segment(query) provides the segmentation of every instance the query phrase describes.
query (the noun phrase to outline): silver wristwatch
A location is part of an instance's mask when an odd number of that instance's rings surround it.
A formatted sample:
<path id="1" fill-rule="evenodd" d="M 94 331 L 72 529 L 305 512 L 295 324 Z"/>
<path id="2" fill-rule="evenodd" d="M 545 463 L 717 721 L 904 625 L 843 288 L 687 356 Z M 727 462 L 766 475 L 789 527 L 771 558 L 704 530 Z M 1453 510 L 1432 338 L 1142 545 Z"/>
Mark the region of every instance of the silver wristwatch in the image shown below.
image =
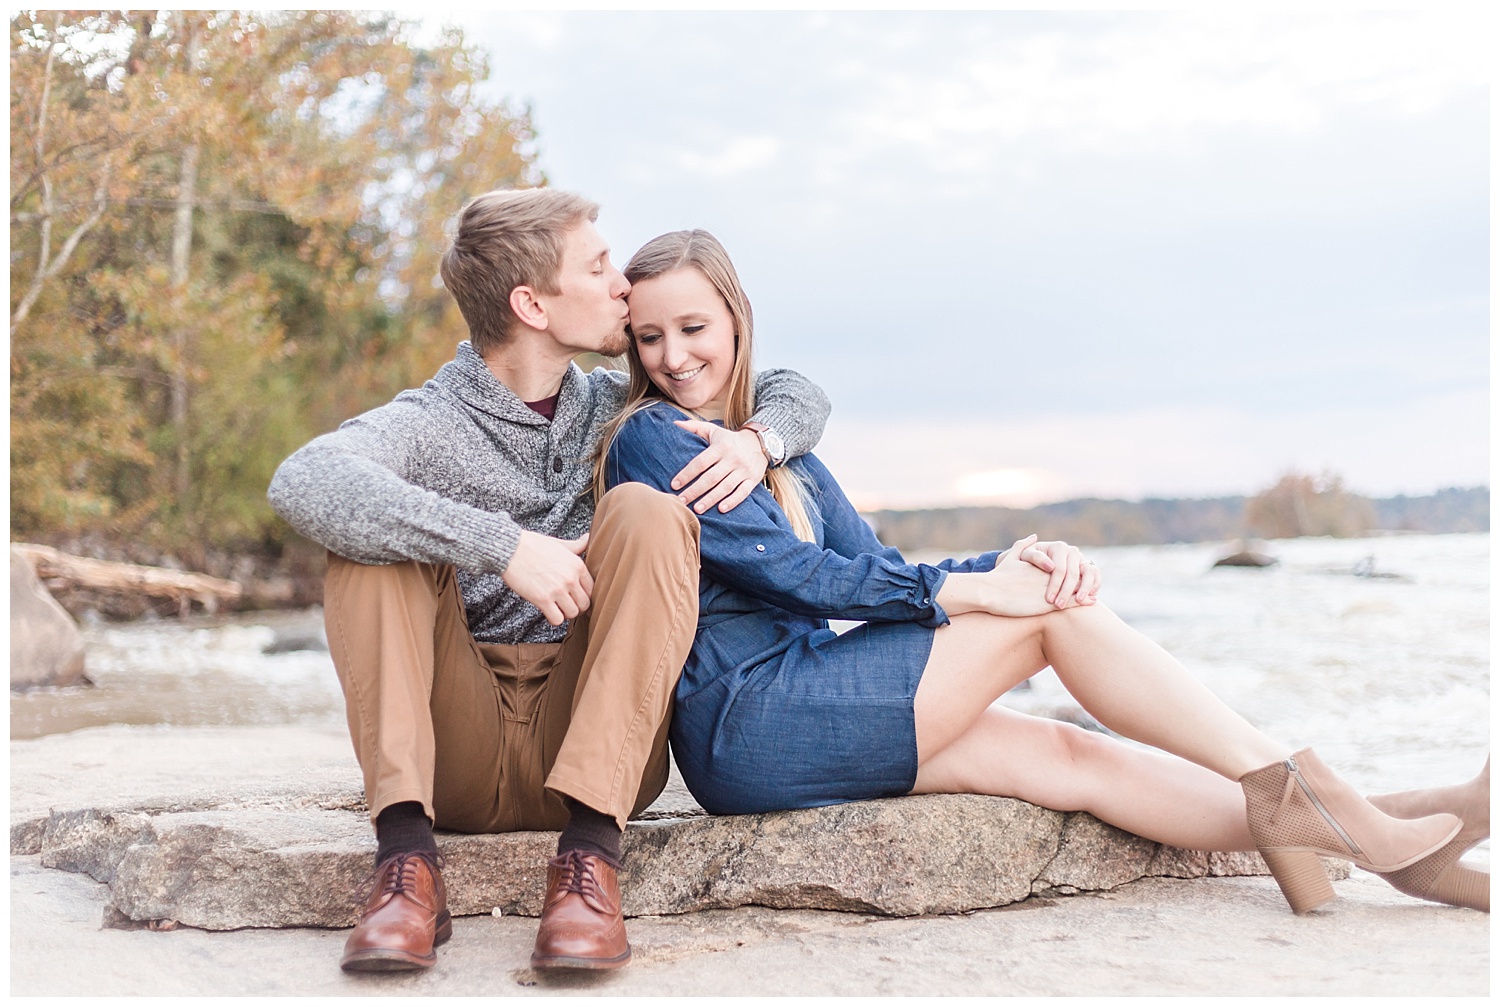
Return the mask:
<path id="1" fill-rule="evenodd" d="M 783 440 L 774 430 L 763 424 L 752 422 L 746 422 L 744 427 L 755 432 L 760 440 L 762 449 L 768 460 L 768 467 L 774 469 L 784 464 L 786 457 L 786 448 Z"/>

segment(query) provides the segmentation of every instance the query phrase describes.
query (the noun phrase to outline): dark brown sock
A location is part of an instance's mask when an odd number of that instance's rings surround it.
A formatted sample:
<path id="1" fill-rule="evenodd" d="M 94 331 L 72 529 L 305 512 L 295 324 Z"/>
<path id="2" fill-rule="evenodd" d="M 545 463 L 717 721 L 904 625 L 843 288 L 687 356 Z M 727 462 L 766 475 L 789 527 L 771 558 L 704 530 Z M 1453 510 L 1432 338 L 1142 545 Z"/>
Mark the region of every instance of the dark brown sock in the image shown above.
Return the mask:
<path id="1" fill-rule="evenodd" d="M 617 869 L 620 865 L 622 832 L 613 816 L 602 813 L 571 798 L 564 797 L 564 802 L 570 813 L 570 818 L 558 841 L 557 853 L 561 854 L 573 850 L 594 854 L 604 859 Z"/>
<path id="2" fill-rule="evenodd" d="M 376 858 L 377 866 L 391 856 L 401 853 L 428 853 L 435 861 L 438 854 L 432 827 L 420 802 L 411 801 L 394 804 L 382 810 L 376 819 L 375 825 L 378 847 Z"/>

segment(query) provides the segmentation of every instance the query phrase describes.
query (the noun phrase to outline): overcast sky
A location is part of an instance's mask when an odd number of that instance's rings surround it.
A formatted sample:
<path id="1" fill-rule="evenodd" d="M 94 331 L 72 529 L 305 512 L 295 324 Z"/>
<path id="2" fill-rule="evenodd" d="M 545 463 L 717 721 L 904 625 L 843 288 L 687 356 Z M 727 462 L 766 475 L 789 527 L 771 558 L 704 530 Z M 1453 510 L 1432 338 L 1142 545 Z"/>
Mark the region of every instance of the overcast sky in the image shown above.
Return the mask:
<path id="1" fill-rule="evenodd" d="M 1488 483 L 1488 32 L 1453 15 L 1358 14 L 1215 17 L 1177 13 L 474 13 L 426 16 L 457 23 L 491 55 L 493 94 L 532 106 L 547 178 L 603 202 L 600 226 L 621 265 L 644 240 L 676 227 L 708 227 L 729 248 L 756 309 L 758 365 L 797 367 L 827 389 L 836 409 L 820 453 L 862 506 L 1254 492 L 1289 467 L 1338 470 L 1356 488 L 1379 495 Z"/>

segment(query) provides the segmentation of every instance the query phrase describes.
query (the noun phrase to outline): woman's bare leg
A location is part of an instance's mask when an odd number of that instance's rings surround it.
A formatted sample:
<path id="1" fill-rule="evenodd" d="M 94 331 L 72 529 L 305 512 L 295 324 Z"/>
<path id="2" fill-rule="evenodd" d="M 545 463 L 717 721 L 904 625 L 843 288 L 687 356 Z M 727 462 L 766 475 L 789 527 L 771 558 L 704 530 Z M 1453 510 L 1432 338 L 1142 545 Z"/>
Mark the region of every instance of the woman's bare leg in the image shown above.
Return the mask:
<path id="1" fill-rule="evenodd" d="M 972 614 L 955 617 L 950 625 L 938 631 L 914 700 L 919 764 L 924 764 L 964 735 L 998 696 L 1049 664 L 1067 689 L 1092 716 L 1119 734 L 1172 753 L 1233 780 L 1289 755 L 1293 749 L 1262 734 L 1227 706 L 1159 646 L 1131 628 L 1100 603 L 1021 619 Z"/>
<path id="2" fill-rule="evenodd" d="M 1032 717 L 996 706 L 984 711 L 965 733 L 920 766 L 914 793 L 975 793 L 1012 797 L 1059 811 L 1085 811 L 1114 826 L 1158 842 L 1189 849 L 1224 851 L 1255 849 L 1246 820 L 1244 798 L 1239 787 L 1222 776 L 1173 756 L 1136 749 L 1109 737 L 1055 721 Z"/>

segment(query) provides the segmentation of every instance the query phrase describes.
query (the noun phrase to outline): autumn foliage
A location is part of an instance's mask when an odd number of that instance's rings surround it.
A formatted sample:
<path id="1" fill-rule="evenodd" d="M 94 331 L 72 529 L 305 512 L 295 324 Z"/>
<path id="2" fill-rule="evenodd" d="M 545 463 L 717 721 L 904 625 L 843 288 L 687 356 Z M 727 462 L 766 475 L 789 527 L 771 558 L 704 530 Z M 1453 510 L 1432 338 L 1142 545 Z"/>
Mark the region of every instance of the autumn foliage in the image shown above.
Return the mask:
<path id="1" fill-rule="evenodd" d="M 467 197 L 491 188 L 538 184 L 528 115 L 481 96 L 487 65 L 456 31 L 419 47 L 409 25 L 387 17 L 347 12 L 105 12 L 21 13 L 11 19 L 11 517 L 13 538 L 46 539 L 83 535 L 144 542 L 190 559 L 197 551 L 270 543 L 286 533 L 265 504 L 264 489 L 278 461 L 307 439 L 430 375 L 466 333 L 461 318 L 436 276 L 445 223 Z"/>
<path id="2" fill-rule="evenodd" d="M 1317 476 L 1292 470 L 1280 477 L 1276 483 L 1247 501 L 1245 519 L 1249 533 L 1266 538 L 1290 538 L 1303 536 L 1360 537 L 1376 527 L 1376 511 L 1370 499 L 1347 490 L 1340 476 L 1329 471 Z"/>

